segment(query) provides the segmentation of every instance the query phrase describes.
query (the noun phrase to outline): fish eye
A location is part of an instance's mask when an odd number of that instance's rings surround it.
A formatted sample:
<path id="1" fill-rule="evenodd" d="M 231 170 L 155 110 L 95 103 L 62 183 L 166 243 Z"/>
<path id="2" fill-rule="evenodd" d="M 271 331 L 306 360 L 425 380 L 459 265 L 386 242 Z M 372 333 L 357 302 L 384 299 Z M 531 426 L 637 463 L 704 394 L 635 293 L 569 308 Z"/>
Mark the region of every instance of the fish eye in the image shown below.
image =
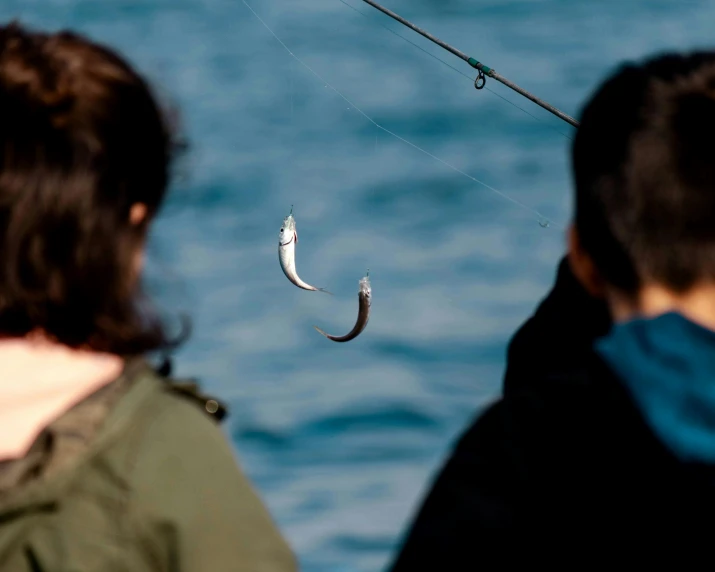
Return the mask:
<path id="1" fill-rule="evenodd" d="M 281 227 L 280 232 L 284 232 L 284 228 L 282 228 Z"/>

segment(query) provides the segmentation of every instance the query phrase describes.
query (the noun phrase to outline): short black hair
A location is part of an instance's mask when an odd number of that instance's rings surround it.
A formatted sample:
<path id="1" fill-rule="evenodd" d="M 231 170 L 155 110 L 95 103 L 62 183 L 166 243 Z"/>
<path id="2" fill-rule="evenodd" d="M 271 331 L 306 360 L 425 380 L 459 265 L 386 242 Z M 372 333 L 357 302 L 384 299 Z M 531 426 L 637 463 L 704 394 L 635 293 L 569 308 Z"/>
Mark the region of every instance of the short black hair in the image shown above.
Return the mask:
<path id="1" fill-rule="evenodd" d="M 684 292 L 700 281 L 715 281 L 715 52 L 702 51 L 684 55 L 669 54 L 651 58 L 640 64 L 626 64 L 605 81 L 584 107 L 572 150 L 572 161 L 575 189 L 575 225 L 582 245 L 609 284 L 627 294 L 634 294 L 644 283 L 657 283 L 676 292 Z"/>

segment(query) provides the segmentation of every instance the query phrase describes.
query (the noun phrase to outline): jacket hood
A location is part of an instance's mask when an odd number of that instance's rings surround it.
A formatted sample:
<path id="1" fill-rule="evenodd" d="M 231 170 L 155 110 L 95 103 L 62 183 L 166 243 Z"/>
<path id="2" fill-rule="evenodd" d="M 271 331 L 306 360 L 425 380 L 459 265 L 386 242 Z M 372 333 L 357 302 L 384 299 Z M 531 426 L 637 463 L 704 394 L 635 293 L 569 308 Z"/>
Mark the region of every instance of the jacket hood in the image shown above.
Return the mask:
<path id="1" fill-rule="evenodd" d="M 715 464 L 715 332 L 705 328 L 676 313 L 667 313 L 655 318 L 635 320 L 615 325 L 607 335 L 596 342 L 595 350 L 611 368 L 625 386 L 652 431 L 673 454 L 683 461 Z"/>

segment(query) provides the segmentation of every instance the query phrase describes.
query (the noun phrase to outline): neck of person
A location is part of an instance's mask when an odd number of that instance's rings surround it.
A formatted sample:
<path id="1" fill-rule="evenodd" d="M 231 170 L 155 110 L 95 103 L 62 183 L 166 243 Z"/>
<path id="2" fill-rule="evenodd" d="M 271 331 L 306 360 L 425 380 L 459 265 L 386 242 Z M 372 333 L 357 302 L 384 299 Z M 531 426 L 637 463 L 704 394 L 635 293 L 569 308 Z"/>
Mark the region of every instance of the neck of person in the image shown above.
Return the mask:
<path id="1" fill-rule="evenodd" d="M 607 293 L 606 297 L 614 322 L 624 322 L 639 318 L 652 318 L 666 313 L 675 312 L 708 329 L 715 331 L 715 283 L 706 283 L 695 286 L 683 293 L 677 293 L 665 287 L 655 284 L 644 285 L 634 296 L 626 296 L 611 290 Z"/>

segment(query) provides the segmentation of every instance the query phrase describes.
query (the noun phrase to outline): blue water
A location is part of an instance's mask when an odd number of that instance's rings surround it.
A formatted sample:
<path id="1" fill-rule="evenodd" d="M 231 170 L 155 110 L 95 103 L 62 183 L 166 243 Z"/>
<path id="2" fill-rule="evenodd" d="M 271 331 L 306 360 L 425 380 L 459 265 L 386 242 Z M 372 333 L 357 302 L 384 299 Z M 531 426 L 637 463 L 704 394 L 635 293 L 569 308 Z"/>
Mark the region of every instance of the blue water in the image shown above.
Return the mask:
<path id="1" fill-rule="evenodd" d="M 381 27 L 386 25 L 474 78 L 468 66 L 358 0 L 346 0 L 367 18 L 336 0 L 246 0 L 294 54 L 380 125 L 553 221 L 547 229 L 538 224 L 539 217 L 378 128 L 290 55 L 240 0 L 1 0 L 0 16 L 52 28 L 71 26 L 121 50 L 157 85 L 166 101 L 179 106 L 192 147 L 152 242 L 153 273 L 162 280 L 160 300 L 167 307 L 190 310 L 196 322 L 193 337 L 178 356 L 178 373 L 201 376 L 207 389 L 229 401 L 233 411 L 227 427 L 243 463 L 308 572 L 380 571 L 388 561 L 413 510 L 459 431 L 499 390 L 507 339 L 547 290 L 563 248 L 563 231 L 571 205 L 568 165 L 569 126 L 491 79 L 487 87 L 538 117 L 538 121 L 486 90 L 476 91 L 469 80 Z M 715 3 L 705 1 L 445 0 L 385 0 L 388 6 L 574 116 L 588 93 L 618 61 L 666 49 L 705 46 L 712 42 Z M 305 281 L 333 290 L 335 297 L 302 291 L 289 284 L 279 269 L 276 250 L 279 226 L 293 204 L 299 229 L 298 269 Z M 365 334 L 349 344 L 335 344 L 315 333 L 313 323 L 335 334 L 348 332 L 356 316 L 358 281 L 369 267 L 373 288 L 373 315 Z"/>

